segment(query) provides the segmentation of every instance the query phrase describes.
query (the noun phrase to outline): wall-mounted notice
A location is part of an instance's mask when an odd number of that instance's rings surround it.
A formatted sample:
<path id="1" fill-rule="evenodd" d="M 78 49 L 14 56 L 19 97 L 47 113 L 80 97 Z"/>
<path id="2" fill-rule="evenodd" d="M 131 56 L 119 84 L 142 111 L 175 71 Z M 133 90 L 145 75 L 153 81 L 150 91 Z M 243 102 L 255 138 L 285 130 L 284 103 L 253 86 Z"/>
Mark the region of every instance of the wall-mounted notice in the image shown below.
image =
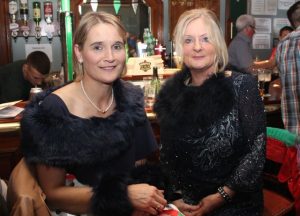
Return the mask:
<path id="1" fill-rule="evenodd" d="M 295 3 L 295 0 L 278 0 L 278 9 L 281 10 L 288 10 L 291 5 Z"/>
<path id="2" fill-rule="evenodd" d="M 271 38 L 270 34 L 256 34 L 253 36 L 253 40 L 252 43 L 253 49 L 269 49 L 271 48 L 270 43 L 270 38 Z"/>
<path id="3" fill-rule="evenodd" d="M 272 28 L 271 22 L 271 18 L 255 18 L 256 32 L 259 33 L 271 33 L 272 31 L 271 26 Z"/>
<path id="4" fill-rule="evenodd" d="M 277 13 L 277 1 L 275 0 L 251 0 L 251 14 L 254 15 L 276 15 Z"/>
<path id="5" fill-rule="evenodd" d="M 25 44 L 25 54 L 27 58 L 28 54 L 29 54 L 34 51 L 41 51 L 47 54 L 50 60 L 50 62 L 53 62 L 52 49 L 51 44 Z"/>
<path id="6" fill-rule="evenodd" d="M 273 21 L 273 32 L 277 37 L 279 34 L 279 32 L 282 27 L 286 26 L 290 26 L 290 23 L 288 19 L 286 18 L 274 18 Z"/>

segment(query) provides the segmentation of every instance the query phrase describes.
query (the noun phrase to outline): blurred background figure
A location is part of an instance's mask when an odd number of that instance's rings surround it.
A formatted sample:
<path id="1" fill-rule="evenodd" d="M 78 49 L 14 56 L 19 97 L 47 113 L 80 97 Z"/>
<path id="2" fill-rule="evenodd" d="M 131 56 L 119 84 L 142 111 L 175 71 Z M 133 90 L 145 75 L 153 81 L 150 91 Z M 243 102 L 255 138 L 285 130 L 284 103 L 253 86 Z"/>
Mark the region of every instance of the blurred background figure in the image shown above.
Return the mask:
<path id="1" fill-rule="evenodd" d="M 268 60 L 258 61 L 253 62 L 256 63 L 254 64 L 261 68 L 272 69 L 274 69 L 276 66 L 276 52 L 277 46 L 275 46 L 272 50 L 271 54 Z M 280 41 L 284 38 L 291 32 L 294 30 L 291 26 L 285 26 L 281 28 L 279 32 L 279 41 Z"/>
<path id="2" fill-rule="evenodd" d="M 29 99 L 30 89 L 33 87 L 42 85 L 44 80 L 49 73 L 51 64 L 49 58 L 44 52 L 40 51 L 34 51 L 29 54 L 25 60 L 21 60 L 8 64 L 4 66 L 0 67 L 0 103 L 8 102 L 12 101 L 21 100 L 25 100 L 25 101 Z"/>
<path id="3" fill-rule="evenodd" d="M 253 16 L 246 14 L 242 14 L 244 15 L 239 16 L 237 20 L 236 21 L 236 26 L 238 33 L 231 42 L 228 49 L 229 58 L 229 62 L 228 67 L 230 69 L 236 70 L 245 73 L 251 73 L 252 71 L 252 67 L 254 66 L 253 62 L 252 47 L 252 40 L 253 36 L 255 33 L 255 20 Z"/>
<path id="4" fill-rule="evenodd" d="M 281 105 L 283 122 L 286 129 L 295 134 L 300 135 L 300 73 L 300 7 L 300 1 L 298 1 L 289 8 L 287 12 L 287 16 L 290 22 L 295 29 L 295 30 L 285 37 L 278 45 L 276 53 L 276 60 L 278 67 L 281 81 L 282 89 Z"/>

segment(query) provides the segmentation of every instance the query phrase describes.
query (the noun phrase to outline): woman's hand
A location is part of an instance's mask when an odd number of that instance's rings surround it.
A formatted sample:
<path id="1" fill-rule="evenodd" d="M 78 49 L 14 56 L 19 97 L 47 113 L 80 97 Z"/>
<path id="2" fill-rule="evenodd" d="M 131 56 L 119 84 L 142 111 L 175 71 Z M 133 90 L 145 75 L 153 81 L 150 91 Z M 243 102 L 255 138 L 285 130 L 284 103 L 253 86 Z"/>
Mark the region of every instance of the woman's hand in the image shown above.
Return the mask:
<path id="1" fill-rule="evenodd" d="M 189 212 L 190 213 L 185 215 L 187 216 L 201 216 L 206 215 L 212 212 L 213 210 L 217 209 L 222 206 L 225 202 L 224 200 L 219 193 L 215 193 L 207 196 L 202 199 L 200 203 L 201 203 L 201 208 L 197 209 L 193 211 L 193 210 Z"/>
<path id="2" fill-rule="evenodd" d="M 182 200 L 184 199 L 181 199 L 173 201 L 173 203 L 184 215 L 189 216 L 191 215 L 191 212 L 195 212 L 199 211 L 202 205 L 201 201 L 198 205 L 191 205 L 187 204 Z"/>
<path id="3" fill-rule="evenodd" d="M 151 214 L 152 215 L 156 215 L 161 211 L 163 210 L 167 203 L 167 202 L 164 198 L 163 191 L 160 190 L 155 187 L 148 184 L 134 184 L 128 186 L 128 196 L 134 208 L 140 211 Z"/>

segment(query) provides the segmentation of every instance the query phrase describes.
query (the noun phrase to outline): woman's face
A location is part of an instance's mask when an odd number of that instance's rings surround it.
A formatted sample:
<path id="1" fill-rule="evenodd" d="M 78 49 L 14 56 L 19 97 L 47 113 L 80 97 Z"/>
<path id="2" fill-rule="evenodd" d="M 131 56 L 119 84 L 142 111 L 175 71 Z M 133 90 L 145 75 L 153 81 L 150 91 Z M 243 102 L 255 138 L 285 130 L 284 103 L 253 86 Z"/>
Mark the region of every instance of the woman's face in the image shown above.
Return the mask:
<path id="1" fill-rule="evenodd" d="M 121 74 L 125 66 L 126 57 L 125 50 L 125 45 L 121 36 L 117 30 L 113 25 L 104 23 L 100 23 L 92 27 L 83 46 L 82 50 L 80 50 L 78 45 L 75 45 L 75 50 L 76 56 L 79 62 L 83 62 L 84 76 L 88 76 L 92 79 L 105 83 L 109 84 L 116 80 Z"/>
<path id="2" fill-rule="evenodd" d="M 208 25 L 204 22 L 202 18 L 197 18 L 188 24 L 185 32 L 183 38 L 183 61 L 188 68 L 193 72 L 204 72 L 210 74 L 214 72 L 214 64 L 215 50 L 214 46 L 210 42 L 209 33 L 209 29 Z"/>

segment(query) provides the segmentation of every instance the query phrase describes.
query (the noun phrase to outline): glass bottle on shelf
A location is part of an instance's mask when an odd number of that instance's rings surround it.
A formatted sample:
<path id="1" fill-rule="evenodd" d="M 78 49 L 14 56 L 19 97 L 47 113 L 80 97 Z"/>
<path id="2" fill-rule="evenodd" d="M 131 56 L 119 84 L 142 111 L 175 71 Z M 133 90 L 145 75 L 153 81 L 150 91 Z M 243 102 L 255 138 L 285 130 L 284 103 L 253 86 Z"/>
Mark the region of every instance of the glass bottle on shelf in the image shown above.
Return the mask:
<path id="1" fill-rule="evenodd" d="M 41 3 L 36 1 L 34 2 L 33 3 L 33 21 L 34 21 L 36 25 L 35 30 L 35 36 L 38 41 L 38 43 L 41 38 L 41 29 L 39 25 L 40 25 L 41 19 Z"/>
<path id="2" fill-rule="evenodd" d="M 38 26 L 41 20 L 41 6 L 40 2 L 33 2 L 33 20 Z"/>
<path id="3" fill-rule="evenodd" d="M 53 21 L 53 5 L 51 1 L 48 1 L 44 2 L 44 17 L 47 24 L 51 24 Z"/>
<path id="4" fill-rule="evenodd" d="M 27 40 L 27 39 L 29 35 L 29 31 L 30 29 L 28 25 L 28 19 L 29 15 L 28 8 L 28 4 L 27 0 L 20 0 L 20 28 L 22 32 L 22 33 L 26 40 Z"/>
<path id="5" fill-rule="evenodd" d="M 16 1 L 14 0 L 10 0 L 9 3 L 9 7 L 10 21 L 9 27 L 11 31 L 11 35 L 15 40 L 18 34 L 19 26 L 16 19 L 16 15 L 18 10 L 18 5 Z"/>

